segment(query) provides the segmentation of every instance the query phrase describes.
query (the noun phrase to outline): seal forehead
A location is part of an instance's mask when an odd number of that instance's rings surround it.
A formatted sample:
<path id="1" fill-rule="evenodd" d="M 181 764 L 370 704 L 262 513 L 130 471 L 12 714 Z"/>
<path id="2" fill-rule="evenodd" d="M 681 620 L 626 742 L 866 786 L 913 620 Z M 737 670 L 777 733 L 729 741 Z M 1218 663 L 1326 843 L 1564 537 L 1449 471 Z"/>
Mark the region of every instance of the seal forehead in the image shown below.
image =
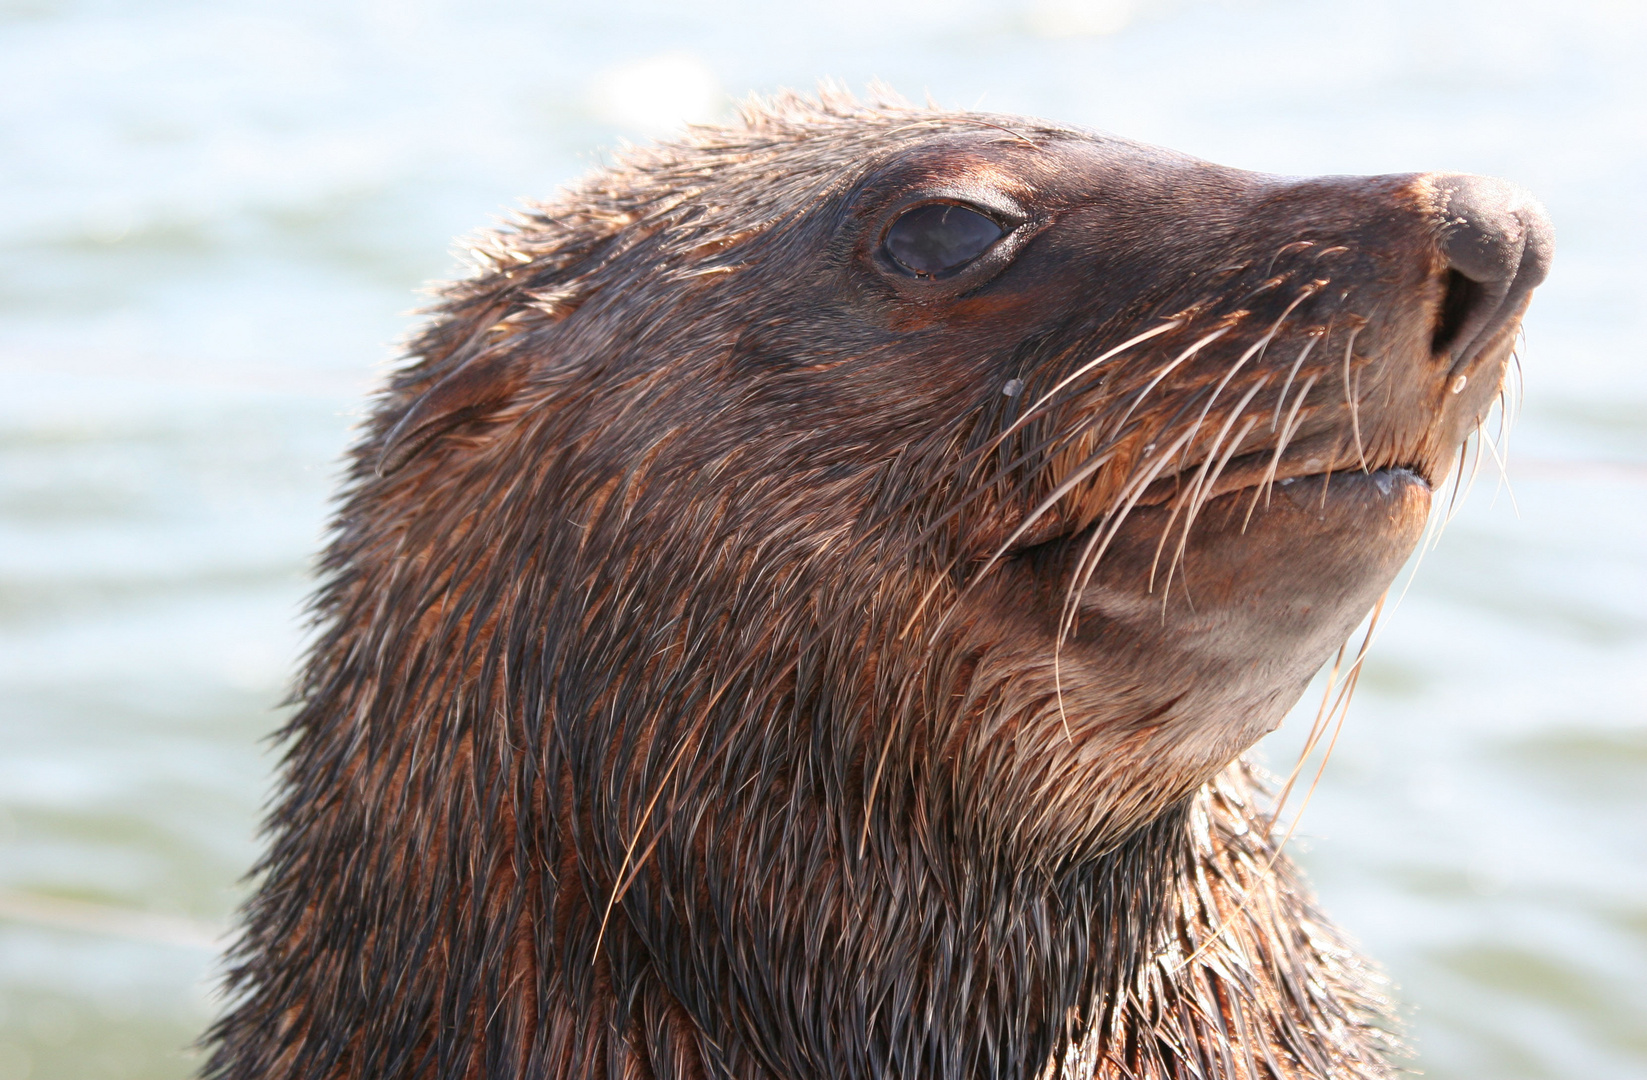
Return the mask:
<path id="1" fill-rule="evenodd" d="M 980 137 L 973 131 L 936 139 L 890 153 L 879 167 L 867 173 L 859 199 L 895 199 L 903 195 L 926 193 L 931 194 L 998 193 L 1026 200 L 1036 193 L 1032 158 L 1044 152 L 1041 146 L 1016 142 L 1009 139 Z"/>

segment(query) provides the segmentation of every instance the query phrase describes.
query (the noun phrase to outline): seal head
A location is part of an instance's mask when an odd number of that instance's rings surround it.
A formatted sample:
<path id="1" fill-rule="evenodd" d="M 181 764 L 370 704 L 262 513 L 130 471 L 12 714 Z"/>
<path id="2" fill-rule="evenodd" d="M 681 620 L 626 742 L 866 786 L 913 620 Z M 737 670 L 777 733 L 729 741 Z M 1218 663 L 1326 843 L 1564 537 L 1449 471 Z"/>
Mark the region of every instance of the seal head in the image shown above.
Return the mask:
<path id="1" fill-rule="evenodd" d="M 1089 131 L 1028 120 L 796 99 L 751 109 L 741 126 L 638 152 L 487 240 L 477 275 L 454 286 L 385 394 L 357 454 L 317 609 L 325 631 L 304 674 L 284 788 L 233 984 L 241 998 L 216 1030 L 212 1077 L 520 1076 L 881 1077 L 1387 1075 L 1376 994 L 1289 876 L 1231 762 L 1277 721 L 1383 591 L 1420 536 L 1431 496 L 1498 395 L 1518 319 L 1550 256 L 1549 223 L 1531 197 L 1501 182 L 1434 174 L 1300 179 L 1248 173 Z"/>

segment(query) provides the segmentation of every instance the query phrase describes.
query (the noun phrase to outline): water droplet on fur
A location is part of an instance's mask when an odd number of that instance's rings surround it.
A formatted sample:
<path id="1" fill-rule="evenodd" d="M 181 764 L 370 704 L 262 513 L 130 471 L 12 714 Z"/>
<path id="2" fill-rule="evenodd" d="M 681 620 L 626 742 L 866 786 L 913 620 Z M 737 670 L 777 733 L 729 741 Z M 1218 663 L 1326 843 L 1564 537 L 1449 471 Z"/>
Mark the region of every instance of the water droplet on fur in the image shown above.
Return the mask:
<path id="1" fill-rule="evenodd" d="M 1450 388 L 1452 394 L 1457 395 L 1464 389 L 1467 383 L 1467 376 L 1460 373 L 1453 381 Z"/>
<path id="2" fill-rule="evenodd" d="M 1002 388 L 1002 395 L 1009 397 L 1016 397 L 1022 392 L 1024 384 L 1021 379 L 1014 378 L 1008 381 Z"/>

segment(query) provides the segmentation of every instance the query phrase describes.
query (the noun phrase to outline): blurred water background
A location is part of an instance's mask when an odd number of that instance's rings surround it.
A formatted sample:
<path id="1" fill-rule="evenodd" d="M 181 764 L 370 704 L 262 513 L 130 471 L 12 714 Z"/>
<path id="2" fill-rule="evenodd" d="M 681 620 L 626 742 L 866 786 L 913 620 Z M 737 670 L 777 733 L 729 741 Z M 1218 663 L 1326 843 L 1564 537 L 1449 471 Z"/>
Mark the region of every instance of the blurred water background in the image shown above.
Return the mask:
<path id="1" fill-rule="evenodd" d="M 1409 1011 L 1419 1067 L 1434 1078 L 1647 1078 L 1647 330 L 1647 4 L 1596 0 L 1179 0 L 835 0 L 830 4 L 385 0 L 0 0 L 0 1080 L 185 1077 L 198 1062 L 186 1048 L 212 1014 L 213 938 L 238 903 L 275 757 L 264 744 L 303 634 L 299 611 L 341 452 L 364 394 L 392 358 L 419 285 L 457 271 L 451 241 L 526 197 L 543 196 L 600 160 L 600 146 L 727 114 L 734 97 L 834 76 L 858 88 L 879 77 L 910 96 L 1092 125 L 1236 165 L 1290 174 L 1455 169 L 1516 178 L 1546 199 L 1559 231 L 1558 261 L 1525 326 L 1525 408 L 1513 435 L 1511 498 L 1490 468 L 1382 631 L 1353 712 L 1296 843 L 1329 908 L 1388 968 Z M 1284 768 L 1309 717 L 1295 717 L 1267 751 Z"/>

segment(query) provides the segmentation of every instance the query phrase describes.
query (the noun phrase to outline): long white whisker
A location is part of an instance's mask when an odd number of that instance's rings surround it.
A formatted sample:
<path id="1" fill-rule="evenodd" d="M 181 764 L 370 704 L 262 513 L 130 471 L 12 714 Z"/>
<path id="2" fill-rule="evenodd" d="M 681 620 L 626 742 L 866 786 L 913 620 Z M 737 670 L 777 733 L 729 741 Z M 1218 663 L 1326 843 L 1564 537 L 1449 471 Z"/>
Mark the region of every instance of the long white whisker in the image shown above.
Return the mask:
<path id="1" fill-rule="evenodd" d="M 1047 498 L 1042 501 L 984 564 L 971 581 L 979 580 L 992 569 L 1012 546 L 1054 505 L 1113 456 L 1113 451 L 1086 463 L 1057 487 Z M 1190 345 L 1159 371 L 1138 394 L 1132 404 L 1111 430 L 1118 433 L 1144 398 L 1172 371 L 1207 345 L 1226 334 L 1233 327 L 1225 326 L 1206 335 Z M 1171 329 L 1179 323 L 1173 322 L 1139 335 L 1084 366 L 1082 371 L 1088 371 L 1099 363 L 1126 348 Z M 1036 403 L 1032 410 L 1040 407 L 1056 392 L 1077 377 L 1073 375 L 1063 380 Z M 923 608 L 932 593 L 942 584 L 935 580 L 918 606 Z M 948 617 L 947 612 L 934 629 L 934 634 L 943 627 Z"/>
<path id="2" fill-rule="evenodd" d="M 1217 456 L 1219 447 L 1236 414 L 1232 413 L 1216 435 L 1208 452 L 1188 486 L 1175 497 L 1152 560 L 1148 581 L 1147 590 L 1153 593 L 1158 562 L 1180 512 L 1195 500 L 1201 488 L 1201 483 Z M 1205 410 L 1188 432 L 1192 438 L 1197 433 L 1206 415 Z"/>
<path id="3" fill-rule="evenodd" d="M 1066 611 L 1060 621 L 1059 634 L 1064 635 L 1073 620 L 1074 605 L 1078 600 L 1079 593 L 1087 587 L 1099 561 L 1121 526 L 1144 493 L 1189 438 L 1190 433 L 1186 432 L 1164 450 L 1158 452 L 1150 467 L 1133 478 L 1121 492 L 1121 508 L 1106 517 L 1090 539 L 1077 562 L 1072 578 L 1072 585 L 1066 596 Z"/>
<path id="4" fill-rule="evenodd" d="M 1495 439 L 1486 432 L 1484 424 L 1477 424 L 1477 435 L 1483 442 L 1497 465 L 1499 480 L 1495 487 L 1494 498 L 1495 503 L 1499 489 L 1505 491 L 1511 500 L 1512 508 L 1516 515 L 1520 516 L 1519 506 L 1509 476 L 1507 465 L 1507 448 L 1501 453 Z M 1501 419 L 1500 435 L 1504 436 L 1504 428 Z M 1502 411 L 1502 394 L 1500 407 Z"/>
<path id="5" fill-rule="evenodd" d="M 978 454 L 979 461 L 995 450 L 1012 434 L 1033 419 L 1052 398 L 1090 371 L 1141 343 L 1168 332 L 1183 324 L 1183 319 L 1176 319 L 1136 335 L 1109 349 L 1066 376 L 1025 410 L 1021 415 L 998 434 Z M 991 570 L 1005 553 L 1019 539 L 1066 494 L 1113 456 L 1112 451 L 1087 462 L 1029 514 L 1002 546 L 990 557 L 969 583 L 968 588 Z M 1145 394 L 1170 370 L 1205 345 L 1227 331 L 1227 326 L 1196 343 L 1167 366 L 1146 389 Z M 935 579 L 916 604 L 915 612 L 899 636 L 907 633 L 944 581 L 941 577 Z M 937 623 L 940 630 L 947 619 L 947 615 Z"/>
<path id="6" fill-rule="evenodd" d="M 1343 381 L 1346 403 L 1350 408 L 1352 424 L 1352 431 L 1359 460 L 1364 473 L 1371 473 L 1365 456 L 1359 422 L 1359 403 L 1357 395 L 1352 389 L 1352 380 L 1351 365 L 1354 341 L 1362 328 L 1358 327 L 1350 333 L 1345 352 L 1343 366 Z M 1358 387 L 1358 374 L 1354 382 Z"/>
<path id="7" fill-rule="evenodd" d="M 1228 444 L 1213 471 L 1209 473 L 1208 466 L 1236 420 L 1240 418 L 1246 407 L 1267 382 L 1266 375 L 1251 388 L 1225 422 L 1215 439 L 1212 447 L 1195 480 L 1185 520 L 1163 587 L 1163 611 L 1170 588 L 1173 571 L 1181 561 L 1188 542 L 1189 533 L 1194 521 L 1210 495 L 1211 488 L 1240 444 L 1257 422 L 1257 418 L 1250 418 L 1239 434 Z M 1154 566 L 1152 563 L 1151 586 L 1153 591 Z"/>
<path id="8" fill-rule="evenodd" d="M 1263 350 L 1276 334 L 1287 316 L 1311 292 L 1307 291 L 1295 299 L 1271 327 L 1270 331 L 1241 354 L 1218 383 L 1190 429 L 1191 441 L 1186 444 L 1186 451 L 1193 446 L 1193 438 L 1198 432 L 1224 389 L 1249 359 Z M 1160 554 L 1180 508 L 1184 505 L 1182 501 L 1175 501 L 1164 530 L 1161 543 L 1152 562 L 1150 576 L 1150 590 L 1153 591 L 1154 577 Z M 1213 445 L 1197 477 L 1197 481 L 1204 477 L 1207 463 L 1216 455 L 1219 442 L 1230 426 L 1228 420 Z M 1241 408 L 1252 399 L 1250 394 L 1243 401 Z"/>
<path id="9" fill-rule="evenodd" d="M 1122 491 L 1123 504 L 1096 529 L 1074 567 L 1055 639 L 1053 657 L 1055 692 L 1060 716 L 1066 735 L 1073 742 L 1068 723 L 1061 680 L 1061 648 L 1072 627 L 1081 594 L 1087 587 L 1105 550 L 1144 492 L 1190 436 L 1187 432 L 1158 453 L 1151 468 L 1132 479 Z"/>
<path id="10" fill-rule="evenodd" d="M 1301 405 L 1318 377 L 1312 374 L 1303 385 L 1292 406 L 1263 479 L 1255 490 L 1242 525 L 1243 532 L 1257 505 L 1260 495 L 1264 497 L 1266 508 L 1282 454 L 1302 421 L 1298 416 Z"/>
<path id="11" fill-rule="evenodd" d="M 1278 398 L 1275 415 L 1272 419 L 1271 426 L 1272 432 L 1276 430 L 1279 422 L 1282 409 L 1291 386 L 1297 373 L 1306 359 L 1317 344 L 1326 337 L 1326 333 L 1312 335 L 1303 348 L 1289 371 Z"/>
<path id="12" fill-rule="evenodd" d="M 1207 345 L 1228 333 L 1233 327 L 1225 326 L 1203 337 L 1188 347 L 1156 374 L 1152 379 L 1136 396 L 1132 404 L 1117 423 L 1113 425 L 1111 430 L 1118 434 L 1138 406 L 1163 379 L 1179 366 Z"/>
<path id="13" fill-rule="evenodd" d="M 1074 472 L 1027 515 L 1024 521 L 1003 542 L 970 580 L 966 588 L 985 576 L 1013 546 L 1024 535 L 1067 494 L 1115 456 L 1116 451 L 1112 449 L 1091 459 Z M 935 582 L 923 596 L 920 603 L 923 607 L 940 582 Z M 935 626 L 934 633 L 941 630 L 948 617 L 947 613 Z"/>
<path id="14" fill-rule="evenodd" d="M 1478 423 L 1475 436 L 1467 440 L 1467 445 L 1471 463 L 1467 482 L 1464 480 L 1461 469 L 1460 482 L 1455 488 L 1446 521 L 1451 522 L 1473 489 L 1484 460 L 1483 449 L 1483 440 L 1479 438 L 1480 430 Z"/>
<path id="15" fill-rule="evenodd" d="M 1222 391 L 1252 356 L 1262 352 L 1277 334 L 1288 316 L 1299 304 L 1316 290 L 1306 288 L 1283 312 L 1267 333 L 1242 353 L 1233 363 L 1220 381 L 1202 410 L 1198 420 L 1204 420 L 1220 396 Z M 1307 355 L 1307 347 L 1303 355 Z"/>
<path id="16" fill-rule="evenodd" d="M 1056 395 L 1093 369 L 1136 345 L 1172 330 L 1182 325 L 1182 320 L 1173 320 L 1139 334 L 1108 350 L 1096 358 L 1087 362 L 1062 379 L 1025 410 L 1024 414 L 1007 427 L 996 439 L 997 444 L 1025 424 Z"/>
<path id="17" fill-rule="evenodd" d="M 1430 547 L 1438 546 L 1440 539 L 1453 516 L 1464 484 L 1464 467 L 1467 461 L 1471 442 L 1467 439 L 1458 446 L 1456 462 L 1448 479 L 1446 495 L 1447 503 L 1445 512 L 1439 515 L 1440 520 L 1430 539 Z M 1432 495 L 1432 502 L 1437 500 Z"/>

